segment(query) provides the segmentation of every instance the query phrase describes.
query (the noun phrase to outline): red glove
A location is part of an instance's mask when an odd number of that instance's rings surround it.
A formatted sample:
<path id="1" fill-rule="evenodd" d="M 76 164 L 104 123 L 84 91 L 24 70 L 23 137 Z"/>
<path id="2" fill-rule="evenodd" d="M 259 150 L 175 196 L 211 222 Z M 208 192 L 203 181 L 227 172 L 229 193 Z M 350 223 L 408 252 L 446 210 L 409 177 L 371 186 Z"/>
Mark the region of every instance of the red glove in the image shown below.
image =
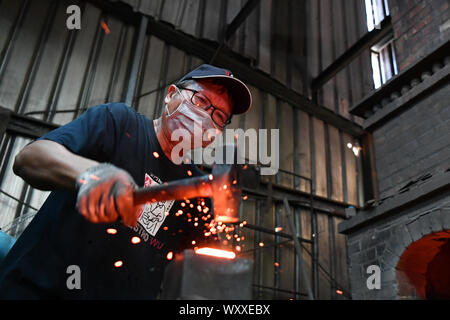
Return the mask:
<path id="1" fill-rule="evenodd" d="M 136 226 L 140 210 L 140 206 L 134 206 L 133 194 L 136 184 L 133 179 L 127 172 L 108 163 L 102 163 L 98 165 L 90 168 L 77 177 L 76 186 L 78 191 L 76 207 L 81 214 L 88 220 L 94 223 L 111 223 L 121 218 L 124 224 L 130 226 Z"/>

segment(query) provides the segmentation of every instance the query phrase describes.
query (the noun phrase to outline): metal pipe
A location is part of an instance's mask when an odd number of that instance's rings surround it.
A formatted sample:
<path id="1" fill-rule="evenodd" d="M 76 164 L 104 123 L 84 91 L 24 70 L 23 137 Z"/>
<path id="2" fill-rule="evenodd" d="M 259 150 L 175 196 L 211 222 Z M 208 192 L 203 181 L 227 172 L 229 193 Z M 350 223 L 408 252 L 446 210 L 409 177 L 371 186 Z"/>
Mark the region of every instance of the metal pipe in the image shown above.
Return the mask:
<path id="1" fill-rule="evenodd" d="M 283 202 L 284 202 L 285 210 L 285 214 L 287 218 L 288 224 L 289 227 L 294 240 L 294 245 L 300 264 L 300 268 L 307 292 L 309 300 L 314 300 L 313 293 L 312 291 L 310 282 L 308 280 L 305 267 L 303 261 L 302 257 L 302 253 L 300 243 L 295 235 L 296 234 L 296 230 L 295 226 L 287 199 L 285 198 Z"/>

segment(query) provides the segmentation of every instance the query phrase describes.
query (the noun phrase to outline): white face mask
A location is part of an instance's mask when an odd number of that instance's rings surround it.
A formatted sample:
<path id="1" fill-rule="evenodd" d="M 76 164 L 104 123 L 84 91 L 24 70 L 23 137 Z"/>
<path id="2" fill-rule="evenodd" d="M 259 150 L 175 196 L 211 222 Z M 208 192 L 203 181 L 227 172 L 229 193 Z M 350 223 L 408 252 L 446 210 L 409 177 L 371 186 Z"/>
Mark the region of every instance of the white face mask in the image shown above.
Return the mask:
<path id="1" fill-rule="evenodd" d="M 206 111 L 194 105 L 183 96 L 177 87 L 178 92 L 183 99 L 183 100 L 174 112 L 170 113 L 166 103 L 165 108 L 165 113 L 162 118 L 162 131 L 167 141 L 172 147 L 179 143 L 179 139 L 172 140 L 172 134 L 176 131 L 186 138 L 188 138 L 191 143 L 191 149 L 200 146 L 204 148 L 213 142 L 216 137 L 221 134 L 221 130 L 215 125 L 209 113 Z M 209 133 L 210 139 L 205 138 L 205 133 Z M 212 135 L 211 133 L 216 133 Z"/>

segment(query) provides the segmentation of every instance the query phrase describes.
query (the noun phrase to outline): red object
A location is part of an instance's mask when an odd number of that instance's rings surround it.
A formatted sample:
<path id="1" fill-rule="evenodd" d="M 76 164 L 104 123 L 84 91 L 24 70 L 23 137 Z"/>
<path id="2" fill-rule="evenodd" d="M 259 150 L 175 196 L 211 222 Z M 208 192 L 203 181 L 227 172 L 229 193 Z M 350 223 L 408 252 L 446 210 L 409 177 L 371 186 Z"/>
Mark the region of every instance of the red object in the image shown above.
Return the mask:
<path id="1" fill-rule="evenodd" d="M 110 30 L 107 24 L 102 20 L 101 22 L 101 26 L 102 28 L 106 34 L 110 34 Z"/>

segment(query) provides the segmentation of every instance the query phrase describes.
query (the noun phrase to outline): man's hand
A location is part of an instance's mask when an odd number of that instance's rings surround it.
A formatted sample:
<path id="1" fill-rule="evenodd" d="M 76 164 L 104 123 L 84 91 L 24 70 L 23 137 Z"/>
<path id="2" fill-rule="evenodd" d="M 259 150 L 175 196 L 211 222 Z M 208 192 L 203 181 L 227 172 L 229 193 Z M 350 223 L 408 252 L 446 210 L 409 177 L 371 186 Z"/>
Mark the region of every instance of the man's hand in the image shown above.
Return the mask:
<path id="1" fill-rule="evenodd" d="M 133 194 L 136 184 L 133 179 L 127 172 L 108 163 L 102 163 L 98 165 L 90 168 L 78 176 L 76 180 L 76 185 L 78 192 L 76 205 L 79 212 L 89 221 L 95 223 L 110 223 L 116 221 L 120 217 L 125 225 L 132 226 L 136 226 L 138 217 L 140 210 L 140 206 L 134 206 Z"/>

